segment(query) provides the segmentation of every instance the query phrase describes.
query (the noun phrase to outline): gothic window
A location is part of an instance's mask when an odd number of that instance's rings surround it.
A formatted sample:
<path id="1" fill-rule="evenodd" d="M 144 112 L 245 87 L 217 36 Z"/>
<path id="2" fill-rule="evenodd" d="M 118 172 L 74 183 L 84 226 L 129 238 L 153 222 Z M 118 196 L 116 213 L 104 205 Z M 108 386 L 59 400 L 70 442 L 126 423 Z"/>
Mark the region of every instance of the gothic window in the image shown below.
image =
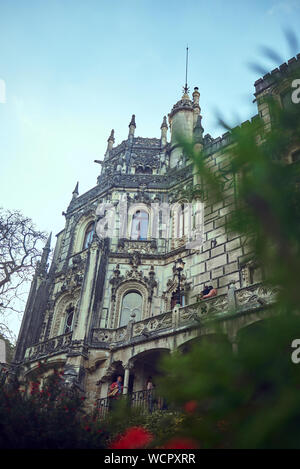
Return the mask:
<path id="1" fill-rule="evenodd" d="M 64 332 L 65 334 L 71 332 L 72 330 L 73 321 L 74 315 L 74 306 L 70 303 L 68 308 L 66 310 L 66 319 L 65 323 Z"/>
<path id="2" fill-rule="evenodd" d="M 89 224 L 86 230 L 84 239 L 83 248 L 83 249 L 87 249 L 91 243 L 93 239 L 94 231 L 94 224 L 93 222 Z"/>
<path id="3" fill-rule="evenodd" d="M 121 310 L 119 327 L 127 325 L 129 321 L 133 319 L 137 321 L 141 320 L 142 312 L 142 295 L 137 292 L 132 291 L 127 293 L 123 298 Z"/>
<path id="4" fill-rule="evenodd" d="M 149 216 L 147 212 L 140 210 L 138 210 L 133 216 L 132 220 L 131 233 L 131 239 L 134 240 L 146 240 L 147 238 L 148 230 Z"/>

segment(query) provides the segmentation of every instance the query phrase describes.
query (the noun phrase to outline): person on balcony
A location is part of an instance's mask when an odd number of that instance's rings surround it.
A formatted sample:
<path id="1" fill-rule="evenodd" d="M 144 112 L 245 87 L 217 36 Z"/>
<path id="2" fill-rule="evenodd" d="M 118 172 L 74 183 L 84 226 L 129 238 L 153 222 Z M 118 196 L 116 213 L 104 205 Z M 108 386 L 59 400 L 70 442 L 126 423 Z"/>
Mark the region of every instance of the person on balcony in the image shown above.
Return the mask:
<path id="1" fill-rule="evenodd" d="M 120 374 L 117 378 L 117 380 L 110 385 L 108 396 L 110 405 L 109 406 L 111 409 L 114 404 L 115 401 L 122 395 L 123 391 L 123 385 L 122 383 L 123 379 L 121 375 Z"/>
<path id="2" fill-rule="evenodd" d="M 148 410 L 151 414 L 153 410 L 153 405 L 154 401 L 153 397 L 154 386 L 153 381 L 151 376 L 149 376 L 146 382 L 146 394 L 148 406 Z"/>
<path id="3" fill-rule="evenodd" d="M 213 286 L 209 286 L 205 288 L 209 289 L 208 290 L 208 292 L 204 294 L 203 294 L 202 299 L 205 299 L 210 298 L 217 295 L 217 288 L 216 290 Z M 202 292 L 204 293 L 204 291 Z"/>
<path id="4" fill-rule="evenodd" d="M 210 290 L 208 286 L 204 285 L 204 288 L 202 292 L 197 295 L 197 301 L 201 301 L 205 295 L 209 294 Z"/>

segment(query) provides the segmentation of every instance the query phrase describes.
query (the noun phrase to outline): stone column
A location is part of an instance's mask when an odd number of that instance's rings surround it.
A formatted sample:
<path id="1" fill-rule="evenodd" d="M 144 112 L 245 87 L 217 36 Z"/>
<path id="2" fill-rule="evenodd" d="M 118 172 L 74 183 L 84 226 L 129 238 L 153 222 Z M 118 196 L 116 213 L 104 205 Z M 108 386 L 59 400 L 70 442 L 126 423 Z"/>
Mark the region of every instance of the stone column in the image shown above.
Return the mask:
<path id="1" fill-rule="evenodd" d="M 131 368 L 129 364 L 128 364 L 124 366 L 125 373 L 124 374 L 123 395 L 124 393 L 124 395 L 128 394 L 128 386 L 129 380 L 130 368 Z"/>

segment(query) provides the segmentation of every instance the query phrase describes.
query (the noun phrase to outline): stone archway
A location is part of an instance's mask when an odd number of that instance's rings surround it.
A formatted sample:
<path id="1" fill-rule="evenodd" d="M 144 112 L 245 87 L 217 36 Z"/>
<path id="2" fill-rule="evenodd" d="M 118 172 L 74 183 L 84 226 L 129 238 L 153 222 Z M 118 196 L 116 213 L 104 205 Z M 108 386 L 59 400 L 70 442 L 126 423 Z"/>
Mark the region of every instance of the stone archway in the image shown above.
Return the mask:
<path id="1" fill-rule="evenodd" d="M 66 309 L 70 303 L 74 306 L 75 312 L 77 312 L 80 290 L 78 289 L 71 293 L 65 293 L 58 298 L 55 304 L 54 311 L 54 319 L 51 330 L 50 337 L 55 337 L 61 334 L 63 334 L 63 330 L 62 330 L 65 317 Z M 75 322 L 75 316 L 73 320 Z"/>
<path id="2" fill-rule="evenodd" d="M 161 375 L 160 367 L 159 366 L 159 362 L 163 355 L 170 353 L 170 349 L 164 348 L 154 348 L 141 352 L 131 358 L 129 363 L 130 367 L 130 375 L 133 375 L 131 390 L 129 386 L 129 391 L 133 392 L 145 389 L 147 379 L 151 376 L 155 382 L 155 378 Z"/>
<path id="3" fill-rule="evenodd" d="M 156 409 L 162 410 L 167 408 L 165 400 L 160 396 L 157 390 L 158 379 L 162 374 L 159 363 L 164 354 L 170 354 L 170 349 L 162 348 L 157 348 L 155 349 L 150 349 L 139 353 L 130 359 L 128 366 L 129 370 L 128 388 L 128 392 L 131 402 L 131 406 L 150 413 Z M 151 385 L 150 390 L 147 385 L 150 381 Z"/>

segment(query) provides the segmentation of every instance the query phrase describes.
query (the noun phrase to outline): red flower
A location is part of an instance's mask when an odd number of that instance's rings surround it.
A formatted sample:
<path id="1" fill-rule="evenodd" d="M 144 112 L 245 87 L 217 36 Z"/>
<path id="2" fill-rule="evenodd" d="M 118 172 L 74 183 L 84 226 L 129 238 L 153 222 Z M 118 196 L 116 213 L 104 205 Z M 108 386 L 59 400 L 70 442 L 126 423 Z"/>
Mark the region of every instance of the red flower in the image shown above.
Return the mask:
<path id="1" fill-rule="evenodd" d="M 125 433 L 112 442 L 109 449 L 139 449 L 143 448 L 150 443 L 153 439 L 153 435 L 145 429 L 141 427 L 132 427 L 127 429 Z"/>
<path id="2" fill-rule="evenodd" d="M 89 426 L 85 426 L 84 428 L 88 433 L 91 429 Z"/>
<path id="3" fill-rule="evenodd" d="M 163 448 L 164 449 L 195 449 L 199 448 L 199 446 L 195 440 L 189 438 L 183 437 L 179 437 L 171 439 L 167 442 Z"/>
<path id="4" fill-rule="evenodd" d="M 194 413 L 196 409 L 198 406 L 198 404 L 196 400 L 192 400 L 185 403 L 184 408 L 185 411 L 190 414 Z"/>

